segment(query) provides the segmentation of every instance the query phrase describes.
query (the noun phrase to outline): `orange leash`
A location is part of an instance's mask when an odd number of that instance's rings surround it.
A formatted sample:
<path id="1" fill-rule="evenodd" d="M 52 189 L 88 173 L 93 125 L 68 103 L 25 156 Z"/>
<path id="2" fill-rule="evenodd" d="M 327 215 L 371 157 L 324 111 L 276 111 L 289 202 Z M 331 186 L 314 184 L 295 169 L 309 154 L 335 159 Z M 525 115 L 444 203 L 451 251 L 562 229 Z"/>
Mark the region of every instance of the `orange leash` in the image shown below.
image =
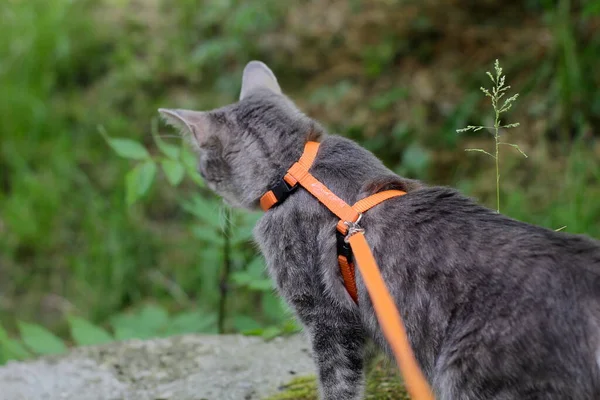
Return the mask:
<path id="1" fill-rule="evenodd" d="M 414 400 L 433 400 L 434 396 L 418 365 L 410 346 L 404 325 L 380 273 L 364 235 L 364 230 L 358 225 L 363 212 L 390 198 L 407 194 L 404 192 L 391 190 L 378 193 L 361 200 L 351 207 L 310 174 L 309 170 L 317 154 L 319 143 L 309 141 L 301 158 L 290 168 L 282 181 L 260 199 L 261 208 L 265 211 L 287 198 L 299 184 L 314 196 L 340 219 L 336 230 L 345 236 L 344 241 L 349 243 L 373 304 L 379 322 L 383 332 L 390 345 L 404 379 L 408 392 Z M 347 257 L 340 255 L 338 260 L 346 288 L 354 301 L 358 301 L 353 265 Z"/>
<path id="2" fill-rule="evenodd" d="M 434 396 L 413 354 L 404 325 L 380 273 L 367 242 L 362 231 L 350 236 L 349 241 L 355 254 L 358 266 L 370 296 L 379 322 L 383 332 L 391 347 L 400 370 L 404 378 L 407 390 L 413 400 L 433 400 Z"/>

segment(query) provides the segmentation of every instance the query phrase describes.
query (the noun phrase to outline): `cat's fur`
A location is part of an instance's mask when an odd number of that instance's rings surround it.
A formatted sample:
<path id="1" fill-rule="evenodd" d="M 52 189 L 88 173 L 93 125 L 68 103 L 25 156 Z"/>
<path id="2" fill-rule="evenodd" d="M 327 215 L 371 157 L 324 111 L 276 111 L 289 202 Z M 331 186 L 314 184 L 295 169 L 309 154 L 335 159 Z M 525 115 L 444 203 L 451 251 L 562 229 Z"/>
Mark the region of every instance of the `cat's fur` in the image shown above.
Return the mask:
<path id="1" fill-rule="evenodd" d="M 199 152 L 199 170 L 209 186 L 234 206 L 257 209 L 259 199 L 301 155 L 306 140 L 320 140 L 322 144 L 310 172 L 330 189 L 349 204 L 377 191 L 395 187 L 408 191 L 408 195 L 388 200 L 365 213 L 361 223 L 379 267 L 405 323 L 415 355 L 438 400 L 600 399 L 600 242 L 586 237 L 562 233 L 519 222 L 484 208 L 451 188 L 430 187 L 396 176 L 372 154 L 346 138 L 327 134 L 321 126 L 300 112 L 289 99 L 283 95 L 272 72 L 263 63 L 250 62 L 244 71 L 241 101 L 209 112 L 160 110 L 167 120 L 189 132 Z M 338 219 L 307 192 L 301 188 L 281 204 L 266 212 L 255 229 L 255 235 L 278 289 L 300 319 L 310 339 L 319 376 L 321 397 L 327 400 L 350 400 L 362 398 L 365 343 L 368 337 L 389 352 L 359 272 L 356 277 L 359 295 L 358 307 L 344 288 L 337 261 L 335 227 Z"/>

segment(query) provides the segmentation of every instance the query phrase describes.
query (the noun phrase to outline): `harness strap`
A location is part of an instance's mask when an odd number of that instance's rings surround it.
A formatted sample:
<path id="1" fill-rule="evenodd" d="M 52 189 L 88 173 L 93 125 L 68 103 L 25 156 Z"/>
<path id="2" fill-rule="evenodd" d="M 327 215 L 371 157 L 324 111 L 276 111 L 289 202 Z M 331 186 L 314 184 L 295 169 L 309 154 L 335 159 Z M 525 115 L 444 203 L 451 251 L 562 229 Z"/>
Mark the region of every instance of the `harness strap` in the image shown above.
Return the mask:
<path id="1" fill-rule="evenodd" d="M 352 250 L 350 246 L 346 241 L 344 236 L 347 232 L 347 227 L 342 223 L 344 230 L 341 232 L 338 229 L 337 233 L 338 262 L 346 289 L 353 300 L 358 304 L 358 292 L 355 279 L 355 267 L 352 261 Z M 363 199 L 355 203 L 352 208 L 361 214 L 384 201 L 388 199 L 406 194 L 404 191 L 396 190 L 389 190 L 387 191 L 379 192 Z M 338 223 L 338 228 L 342 228 Z"/>
<path id="2" fill-rule="evenodd" d="M 260 198 L 260 207 L 265 211 L 284 200 L 297 188 L 298 181 L 291 175 L 288 173 L 269 191 Z M 313 163 L 318 151 L 319 143 L 315 142 L 307 142 L 303 154 L 297 163 L 304 168 L 308 172 Z"/>
<path id="3" fill-rule="evenodd" d="M 367 242 L 362 231 L 350 236 L 349 241 L 356 255 L 356 260 L 370 297 L 384 335 L 389 343 L 403 377 L 407 390 L 413 400 L 434 400 L 433 394 L 415 358 L 403 323 L 396 308 L 395 304 L 383 280 Z"/>
<path id="4" fill-rule="evenodd" d="M 363 212 L 390 198 L 407 194 L 401 191 L 387 191 L 378 193 L 361 200 L 351 207 L 310 174 L 309 170 L 317 154 L 319 143 L 309 141 L 305 147 L 305 151 L 299 161 L 292 166 L 282 180 L 286 185 L 285 189 L 281 190 L 281 182 L 260 198 L 260 204 L 265 211 L 286 198 L 299 184 L 315 197 L 340 219 L 337 225 L 338 237 L 338 249 L 340 249 L 340 235 L 342 235 L 343 243 L 350 246 L 341 246 L 342 250 L 338 256 L 338 261 L 345 286 L 356 303 L 358 299 L 356 286 L 354 266 L 350 261 L 353 253 L 373 305 L 382 330 L 391 347 L 411 397 L 416 400 L 434 400 L 433 394 L 418 365 L 411 348 L 404 326 L 391 296 L 380 273 L 364 235 L 364 230 L 357 226 Z"/>

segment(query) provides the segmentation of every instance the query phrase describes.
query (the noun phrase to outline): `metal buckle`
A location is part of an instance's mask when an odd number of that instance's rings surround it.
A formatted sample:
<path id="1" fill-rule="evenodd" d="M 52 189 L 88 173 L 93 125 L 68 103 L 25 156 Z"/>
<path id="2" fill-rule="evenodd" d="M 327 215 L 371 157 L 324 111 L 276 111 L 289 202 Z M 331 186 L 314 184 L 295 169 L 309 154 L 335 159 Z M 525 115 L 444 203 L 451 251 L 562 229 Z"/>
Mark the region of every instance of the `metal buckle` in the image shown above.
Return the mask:
<path id="1" fill-rule="evenodd" d="M 344 225 L 348 226 L 348 231 L 344 239 L 344 242 L 348 244 L 350 237 L 357 233 L 363 233 L 365 230 L 358 225 L 362 217 L 362 213 L 358 213 L 360 214 L 355 222 L 345 221 L 344 220 Z"/>

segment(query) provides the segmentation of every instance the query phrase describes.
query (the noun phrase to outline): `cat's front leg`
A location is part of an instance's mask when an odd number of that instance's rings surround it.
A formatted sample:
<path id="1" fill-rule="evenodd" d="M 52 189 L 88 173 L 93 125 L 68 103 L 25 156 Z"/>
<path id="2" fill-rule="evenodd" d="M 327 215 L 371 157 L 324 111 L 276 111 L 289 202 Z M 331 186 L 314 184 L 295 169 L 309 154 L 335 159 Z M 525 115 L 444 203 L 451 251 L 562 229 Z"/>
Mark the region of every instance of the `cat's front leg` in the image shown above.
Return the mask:
<path id="1" fill-rule="evenodd" d="M 364 362 L 365 340 L 364 332 L 356 317 L 350 313 L 340 312 L 336 313 L 333 309 L 318 317 L 307 326 L 307 331 L 309 335 L 319 379 L 319 387 L 322 400 L 359 400 L 363 398 L 364 384 Z"/>

